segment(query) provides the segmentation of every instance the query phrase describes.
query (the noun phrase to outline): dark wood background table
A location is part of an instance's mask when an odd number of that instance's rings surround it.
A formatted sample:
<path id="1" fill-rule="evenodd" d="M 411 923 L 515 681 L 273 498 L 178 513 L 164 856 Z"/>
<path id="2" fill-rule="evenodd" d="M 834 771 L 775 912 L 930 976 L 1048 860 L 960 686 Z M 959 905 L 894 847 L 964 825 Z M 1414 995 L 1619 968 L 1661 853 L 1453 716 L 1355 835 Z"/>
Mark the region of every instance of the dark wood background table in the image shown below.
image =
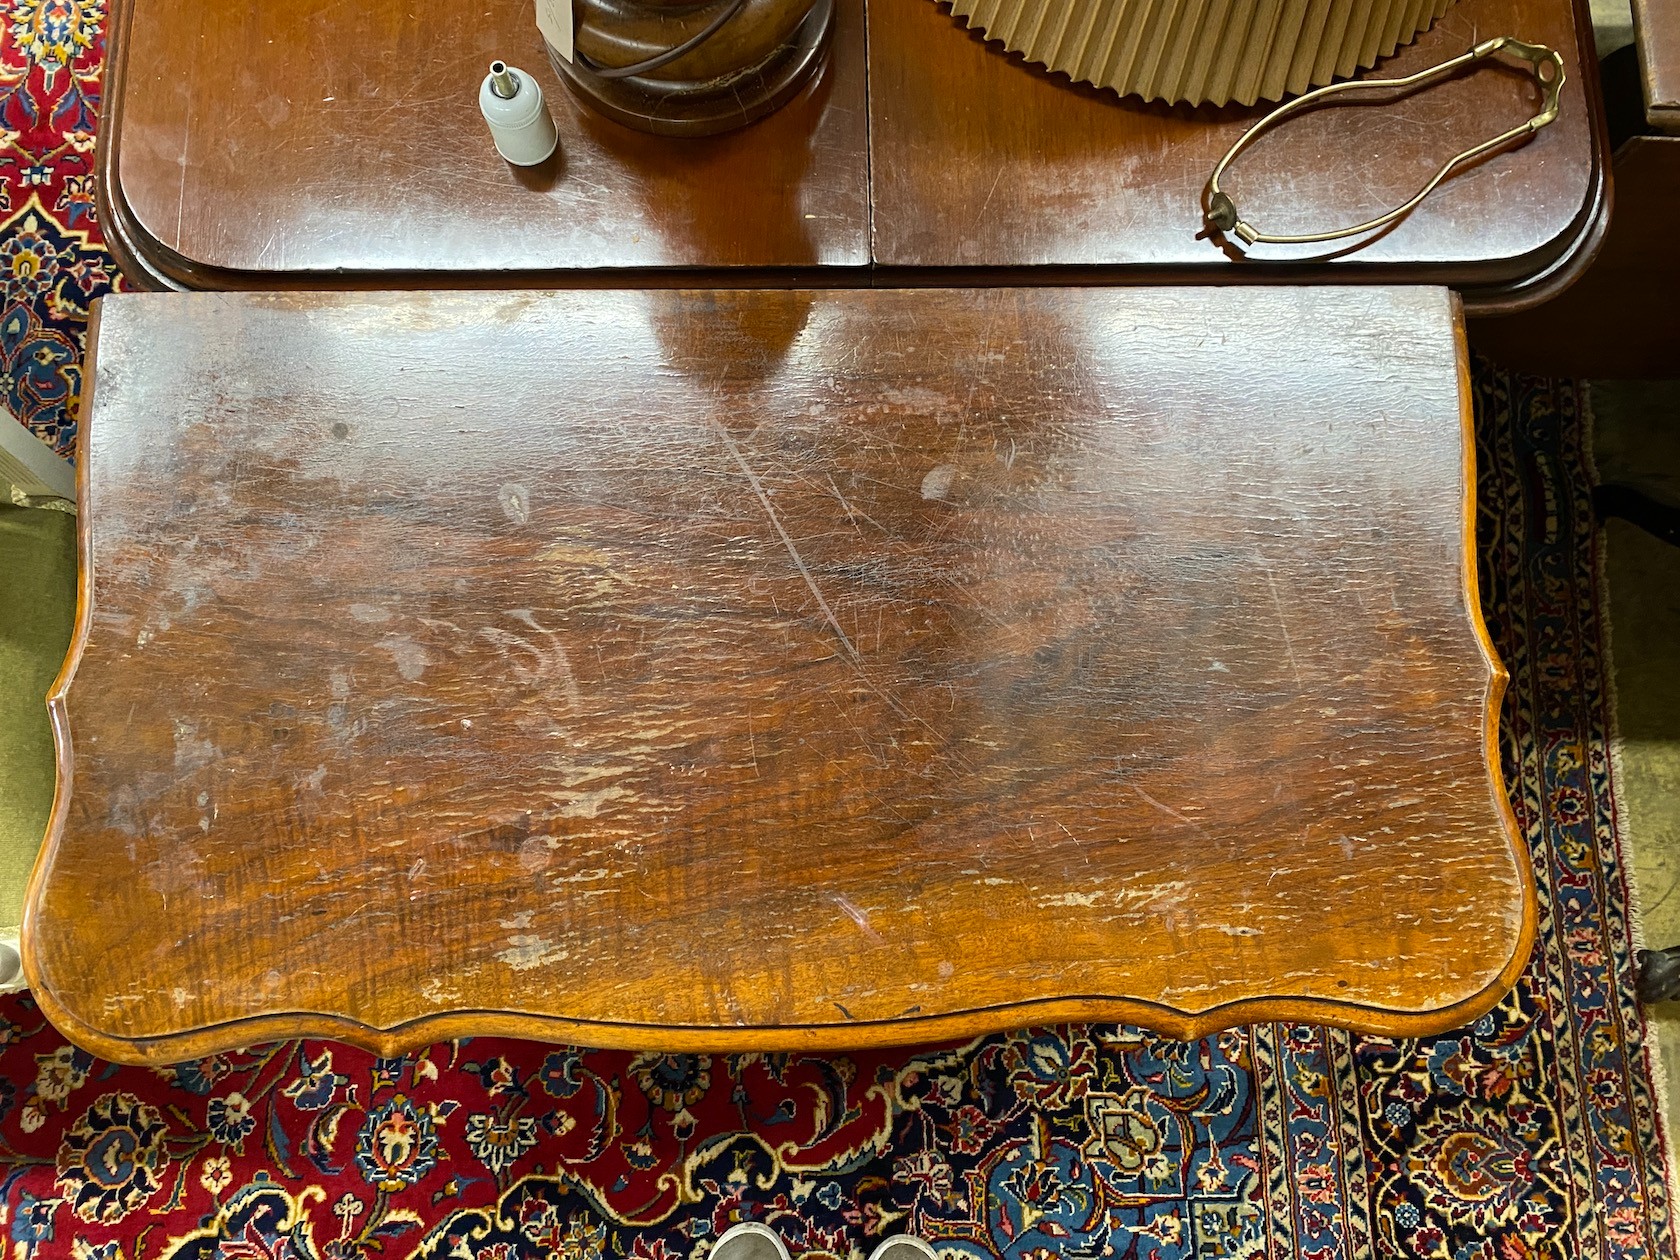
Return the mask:
<path id="1" fill-rule="evenodd" d="M 574 103 L 545 60 L 529 0 L 418 6 L 403 0 L 345 6 L 330 0 L 239 6 L 204 0 L 145 0 L 113 8 L 101 160 L 111 227 L 127 273 L 143 284 L 151 272 L 194 288 L 286 283 L 348 271 L 388 285 L 394 272 L 441 273 L 515 283 L 522 273 L 652 269 L 859 268 L 868 265 L 867 154 L 862 0 L 840 2 L 828 72 L 790 104 L 746 131 L 680 141 L 635 132 Z M 477 106 L 478 84 L 496 57 L 517 64 L 538 79 L 562 129 L 561 153 L 541 168 L 512 168 L 496 154 Z"/>
<path id="2" fill-rule="evenodd" d="M 1676 295 L 1680 290 L 1680 249 L 1673 230 L 1675 206 L 1680 203 L 1680 5 L 1662 0 L 1636 0 L 1633 6 L 1636 47 L 1621 50 L 1605 61 L 1605 91 L 1617 107 L 1618 123 L 1613 160 L 1616 212 L 1600 247 L 1575 284 L 1543 304 L 1513 316 L 1476 320 L 1471 333 L 1475 346 L 1510 367 L 1540 374 L 1631 378 L 1680 377 L 1680 334 L 1676 328 Z"/>
<path id="3" fill-rule="evenodd" d="M 1382 280 L 1452 284 L 1485 309 L 1529 302 L 1572 277 L 1602 230 L 1608 203 L 1589 23 L 1575 0 L 1459 0 L 1437 27 L 1374 73 L 1407 73 L 1459 53 L 1476 38 L 1506 32 L 1558 48 L 1569 76 L 1558 121 L 1521 149 L 1497 155 L 1453 178 L 1394 230 L 1328 258 L 1269 248 L 1240 261 L 1199 236 L 1201 189 L 1218 157 L 1263 110 L 1165 108 L 1077 87 L 993 50 L 930 0 L 841 0 L 831 66 L 823 79 L 782 111 L 740 132 L 698 141 L 646 137 L 575 104 L 548 66 L 526 0 L 416 6 L 404 0 L 241 6 L 198 0 L 115 0 L 101 162 L 102 217 L 127 274 L 141 285 L 211 288 L 422 285 L 1028 283 Z M 1295 231 L 1347 225 L 1404 200 L 1451 154 L 1532 114 L 1538 93 L 1511 70 L 1487 69 L 1387 109 L 1341 108 L 1301 120 L 1255 149 L 1229 183 L 1253 218 Z M 495 155 L 476 108 L 477 82 L 498 55 L 534 73 L 556 110 L 563 157 L 533 173 L 511 169 Z"/>
<path id="4" fill-rule="evenodd" d="M 836 1047 L 928 1039 L 1051 1019 L 1124 1019 L 1185 1036 L 1252 1019 L 1316 1019 L 1395 1034 L 1433 1033 L 1472 1020 L 1501 996 L 1527 958 L 1535 917 L 1527 859 L 1501 786 L 1495 728 L 1504 681 L 1476 609 L 1468 379 L 1456 299 L 1441 289 L 1230 288 L 121 296 L 100 308 L 80 470 L 83 603 L 72 659 L 52 700 L 62 787 L 27 912 L 24 962 L 37 1002 L 66 1035 L 116 1060 L 177 1061 L 280 1035 L 331 1035 L 390 1053 L 444 1036 L 496 1033 L 649 1048 Z"/>
<path id="5" fill-rule="evenodd" d="M 1654 129 L 1669 134 L 1680 133 L 1680 14 L 1670 0 L 1633 0 L 1632 7 L 1647 116 Z"/>
<path id="6" fill-rule="evenodd" d="M 1365 77 L 1397 77 L 1434 65 L 1495 34 L 1510 33 L 1560 49 L 1569 75 L 1559 120 L 1522 149 L 1502 154 L 1442 186 L 1398 227 L 1358 246 L 1255 247 L 1241 263 L 1202 240 L 1201 190 L 1219 157 L 1269 106 L 1224 110 L 1175 108 L 1125 101 L 1025 67 L 965 33 L 958 35 L 946 10 L 926 0 L 881 0 L 869 9 L 872 200 L 876 262 L 884 267 L 1087 269 L 1106 281 L 1260 280 L 1268 276 L 1346 280 L 1386 273 L 1395 280 L 1449 284 L 1496 303 L 1558 268 L 1568 269 L 1605 210 L 1592 75 L 1591 30 L 1567 0 L 1459 0 L 1434 28 Z M 1452 155 L 1533 115 L 1539 95 L 1510 70 L 1488 69 L 1390 105 L 1327 109 L 1303 116 L 1258 143 L 1225 181 L 1251 220 L 1282 232 L 1311 232 L 1356 224 L 1405 201 Z"/>

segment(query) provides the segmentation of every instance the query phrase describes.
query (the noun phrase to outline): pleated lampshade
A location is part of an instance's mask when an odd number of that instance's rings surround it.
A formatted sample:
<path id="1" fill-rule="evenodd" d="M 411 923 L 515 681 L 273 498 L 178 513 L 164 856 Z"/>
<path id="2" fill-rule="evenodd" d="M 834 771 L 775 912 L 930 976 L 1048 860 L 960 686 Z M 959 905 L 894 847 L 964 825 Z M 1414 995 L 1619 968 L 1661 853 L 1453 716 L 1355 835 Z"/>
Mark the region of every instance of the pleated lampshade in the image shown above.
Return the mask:
<path id="1" fill-rule="evenodd" d="M 1411 41 L 1445 12 L 1452 0 L 951 0 L 951 11 L 965 23 L 1032 62 L 1084 82 L 1148 100 L 1220 105 L 1279 99 L 1366 69 Z"/>

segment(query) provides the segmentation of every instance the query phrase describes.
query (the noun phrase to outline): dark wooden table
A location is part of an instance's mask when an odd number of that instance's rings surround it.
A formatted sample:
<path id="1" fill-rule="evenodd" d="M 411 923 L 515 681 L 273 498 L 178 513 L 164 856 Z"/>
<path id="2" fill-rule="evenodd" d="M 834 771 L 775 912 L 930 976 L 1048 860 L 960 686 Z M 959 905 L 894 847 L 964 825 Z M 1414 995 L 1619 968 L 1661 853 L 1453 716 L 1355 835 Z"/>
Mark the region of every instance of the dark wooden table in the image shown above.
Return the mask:
<path id="1" fill-rule="evenodd" d="M 1680 376 L 1680 334 L 1676 330 L 1676 295 L 1680 290 L 1680 252 L 1673 237 L 1674 209 L 1680 202 L 1680 136 L 1639 135 L 1622 144 L 1615 157 L 1616 216 L 1599 251 L 1580 279 L 1554 299 L 1519 314 L 1474 320 L 1470 332 L 1476 348 L 1508 366 L 1533 373 L 1564 376 L 1649 378 Z"/>
<path id="2" fill-rule="evenodd" d="M 1263 110 L 1167 109 L 1076 87 L 990 49 L 930 0 L 875 0 L 841 0 L 833 63 L 823 81 L 778 114 L 738 133 L 699 142 L 634 134 L 575 105 L 545 61 L 526 0 L 416 7 L 405 0 L 241 6 L 197 0 L 114 0 L 102 154 L 102 216 L 127 273 L 140 284 L 214 289 L 343 285 L 823 284 L 916 284 L 1385 280 L 1450 284 L 1486 309 L 1523 303 L 1565 283 L 1591 250 L 1607 211 L 1600 110 L 1592 85 L 1591 28 L 1572 0 L 1459 0 L 1435 29 L 1375 73 L 1409 72 L 1459 53 L 1476 37 L 1508 32 L 1558 47 L 1569 74 L 1560 119 L 1521 149 L 1497 155 L 1452 179 L 1393 231 L 1328 258 L 1270 247 L 1242 260 L 1201 238 L 1200 193 L 1216 159 Z M 1258 147 L 1229 181 L 1255 219 L 1295 231 L 1346 225 L 1404 200 L 1452 153 L 1532 114 L 1538 93 L 1513 71 L 1486 70 L 1386 109 L 1341 108 L 1303 119 Z M 533 72 L 557 110 L 563 158 L 535 174 L 519 174 L 495 156 L 476 110 L 476 84 L 495 55 Z"/>
<path id="3" fill-rule="evenodd" d="M 1615 214 L 1594 257 L 1573 285 L 1544 303 L 1512 316 L 1475 320 L 1471 335 L 1477 348 L 1509 366 L 1541 374 L 1623 378 L 1680 377 L 1680 338 L 1676 332 L 1676 295 L 1680 290 L 1680 250 L 1673 231 L 1675 205 L 1680 202 L 1680 5 L 1662 0 L 1636 0 L 1634 11 L 1637 46 L 1605 60 L 1606 91 L 1620 101 L 1623 130 L 1614 153 Z"/>
<path id="4" fill-rule="evenodd" d="M 1185 1036 L 1253 1019 L 1315 1019 L 1395 1034 L 1428 1034 L 1470 1021 L 1500 997 L 1525 961 L 1535 925 L 1530 873 L 1500 781 L 1495 733 L 1503 679 L 1476 610 L 1467 372 L 1456 300 L 1442 289 L 1215 289 L 122 296 L 100 309 L 82 456 L 83 603 L 69 677 L 53 698 L 62 788 L 26 919 L 26 969 L 41 1009 L 79 1044 L 119 1060 L 176 1061 L 279 1035 L 331 1035 L 390 1053 L 440 1037 L 494 1033 L 651 1048 L 840 1047 L 961 1035 L 1045 1019 L 1126 1019 Z"/>
<path id="5" fill-rule="evenodd" d="M 1351 280 L 1385 272 L 1397 279 L 1449 284 L 1487 302 L 1510 301 L 1555 269 L 1569 270 L 1602 218 L 1604 192 L 1590 32 L 1568 0 L 1459 0 L 1436 26 L 1364 78 L 1407 75 L 1459 54 L 1478 39 L 1506 32 L 1559 49 L 1569 75 L 1558 120 L 1521 149 L 1502 153 L 1443 185 L 1398 227 L 1355 248 L 1258 246 L 1236 260 L 1202 240 L 1201 191 L 1215 163 L 1251 123 L 1269 109 L 1168 109 L 1077 87 L 1000 55 L 927 0 L 882 0 L 869 8 L 871 170 L 875 260 L 882 266 L 913 268 L 1086 268 L 1106 280 L 1256 280 L 1291 269 L 1301 278 Z M 1454 154 L 1533 115 L 1539 94 L 1510 70 L 1489 68 L 1391 105 L 1325 109 L 1289 122 L 1246 154 L 1226 183 L 1248 217 L 1279 232 L 1313 232 L 1356 224 L 1407 200 Z"/>
<path id="6" fill-rule="evenodd" d="M 403 273 L 526 284 L 533 274 L 635 273 L 647 269 L 852 269 L 869 264 L 863 0 L 839 0 L 828 71 L 789 105 L 745 131 L 701 139 L 657 137 L 623 127 L 574 102 L 548 64 L 528 0 L 425 5 L 393 0 L 347 6 L 327 0 L 241 6 L 197 0 L 142 0 L 114 5 L 109 24 L 109 78 L 101 136 L 107 225 L 127 274 L 140 283 L 219 287 L 327 282 L 342 272 L 383 287 Z M 496 57 L 518 65 L 539 80 L 561 132 L 560 154 L 539 168 L 512 168 L 495 153 L 477 105 L 479 83 Z"/>
<path id="7" fill-rule="evenodd" d="M 1645 97 L 1647 117 L 1654 130 L 1670 133 L 1680 132 L 1680 11 L 1671 0 L 1633 0 L 1632 9 Z"/>

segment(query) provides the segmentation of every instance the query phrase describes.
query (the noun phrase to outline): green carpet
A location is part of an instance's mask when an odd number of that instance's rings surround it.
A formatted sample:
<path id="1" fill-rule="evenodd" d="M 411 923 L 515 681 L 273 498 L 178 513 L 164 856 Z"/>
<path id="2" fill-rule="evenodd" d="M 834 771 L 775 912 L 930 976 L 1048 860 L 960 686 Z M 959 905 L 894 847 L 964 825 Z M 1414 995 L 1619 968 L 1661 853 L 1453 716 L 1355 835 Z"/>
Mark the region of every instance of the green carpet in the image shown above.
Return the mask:
<path id="1" fill-rule="evenodd" d="M 1640 901 L 1640 928 L 1646 946 L 1655 949 L 1680 945 L 1680 547 L 1670 546 L 1625 521 L 1612 519 L 1606 526 L 1605 555 L 1609 597 L 1610 645 L 1616 694 L 1618 791 L 1623 837 L 1628 846 Z M 1589 391 L 1595 426 L 1594 445 L 1600 481 L 1628 483 L 1663 501 L 1680 504 L 1680 382 L 1595 382 Z M 1670 1135 L 1680 1132 L 1680 1003 L 1662 1003 L 1649 1012 L 1669 1087 L 1665 1107 Z"/>
<path id="2" fill-rule="evenodd" d="M 64 512 L 0 505 L 0 937 L 15 936 L 21 917 L 26 883 L 48 821 L 55 783 L 53 743 L 44 699 L 69 644 L 75 610 L 76 518 Z"/>

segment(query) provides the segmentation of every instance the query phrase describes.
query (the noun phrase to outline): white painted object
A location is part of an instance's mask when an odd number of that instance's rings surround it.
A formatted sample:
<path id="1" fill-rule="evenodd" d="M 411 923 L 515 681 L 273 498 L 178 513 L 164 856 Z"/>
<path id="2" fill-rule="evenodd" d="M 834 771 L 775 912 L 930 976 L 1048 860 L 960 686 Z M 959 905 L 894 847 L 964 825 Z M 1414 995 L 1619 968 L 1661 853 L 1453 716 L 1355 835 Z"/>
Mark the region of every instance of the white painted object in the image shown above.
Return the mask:
<path id="1" fill-rule="evenodd" d="M 569 63 L 574 60 L 573 31 L 573 17 L 571 0 L 536 0 L 536 17 L 539 30 L 551 49 L 560 57 Z M 1626 9 L 1629 0 L 1620 0 Z"/>
<path id="2" fill-rule="evenodd" d="M 0 483 L 9 483 L 30 496 L 47 496 L 75 500 L 75 479 L 71 466 L 56 456 L 48 445 L 37 437 L 8 411 L 0 407 Z M 4 498 L 4 486 L 0 484 L 0 499 Z"/>
<path id="3" fill-rule="evenodd" d="M 0 995 L 22 991 L 29 987 L 21 966 L 21 948 L 18 929 L 14 929 L 0 936 Z"/>
<path id="4" fill-rule="evenodd" d="M 539 86 L 525 71 L 496 61 L 480 86 L 479 103 L 497 149 L 504 159 L 516 166 L 534 166 L 546 161 L 558 145 L 558 133 Z"/>

